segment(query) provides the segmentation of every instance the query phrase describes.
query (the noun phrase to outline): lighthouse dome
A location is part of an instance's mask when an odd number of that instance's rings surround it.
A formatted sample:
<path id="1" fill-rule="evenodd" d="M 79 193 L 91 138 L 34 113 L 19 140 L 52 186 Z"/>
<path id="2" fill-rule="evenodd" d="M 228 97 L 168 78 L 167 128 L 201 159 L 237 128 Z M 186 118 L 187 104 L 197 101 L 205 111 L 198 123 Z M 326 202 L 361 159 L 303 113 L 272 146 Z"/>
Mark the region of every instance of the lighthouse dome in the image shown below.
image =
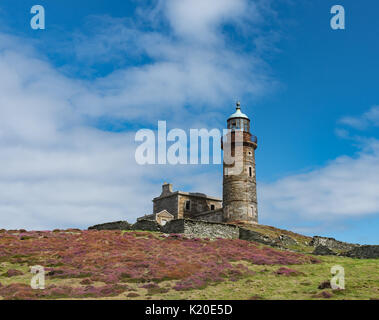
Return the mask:
<path id="1" fill-rule="evenodd" d="M 236 107 L 236 112 L 231 115 L 228 120 L 236 118 L 240 118 L 249 119 L 247 115 L 241 112 L 240 104 L 241 103 L 237 102 Z"/>

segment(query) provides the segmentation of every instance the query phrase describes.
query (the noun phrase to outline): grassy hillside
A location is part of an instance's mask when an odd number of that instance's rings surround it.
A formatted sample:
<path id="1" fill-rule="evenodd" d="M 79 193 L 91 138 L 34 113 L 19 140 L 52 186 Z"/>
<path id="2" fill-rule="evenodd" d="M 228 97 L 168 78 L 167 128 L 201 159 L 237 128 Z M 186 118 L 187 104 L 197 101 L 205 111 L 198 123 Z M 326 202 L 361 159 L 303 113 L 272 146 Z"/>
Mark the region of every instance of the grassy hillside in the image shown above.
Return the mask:
<path id="1" fill-rule="evenodd" d="M 314 251 L 313 247 L 309 246 L 309 244 L 312 239 L 311 237 L 306 236 L 286 230 L 264 225 L 258 224 L 247 224 L 236 222 L 235 224 L 239 226 L 259 233 L 271 239 L 272 240 L 279 239 L 279 237 L 284 235 L 296 241 L 293 243 L 284 243 L 278 240 L 278 246 L 286 248 L 290 250 L 299 252 L 304 253 L 310 253 Z"/>
<path id="2" fill-rule="evenodd" d="M 1 231 L 0 236 L 0 297 L 4 299 L 204 299 L 368 299 L 379 298 L 379 279 L 378 274 L 379 260 L 357 260 L 341 257 L 316 257 L 310 254 L 276 249 L 256 243 L 240 240 L 230 240 L 186 239 L 179 235 L 166 235 L 148 232 L 57 230 L 50 232 L 30 232 L 20 231 Z M 335 265 L 341 265 L 345 268 L 346 278 L 346 290 L 333 292 L 330 288 L 318 289 L 319 285 L 331 277 L 330 268 Z M 46 288 L 42 290 L 33 290 L 30 286 L 31 274 L 29 268 L 34 265 L 44 266 L 46 273 Z M 304 252 L 310 251 L 306 244 L 311 239 L 291 232 L 287 234 L 296 240 L 298 249 L 304 248 Z M 281 230 L 265 226 L 255 226 L 262 232 L 268 232 L 273 238 L 285 232 Z"/>
<path id="3" fill-rule="evenodd" d="M 264 225 L 258 224 L 253 224 L 235 223 L 238 225 L 242 227 L 250 229 L 268 236 L 272 238 L 277 238 L 281 235 L 285 235 L 290 237 L 294 239 L 300 244 L 304 245 L 308 245 L 308 243 L 313 239 L 310 237 L 306 236 L 286 230 Z"/>

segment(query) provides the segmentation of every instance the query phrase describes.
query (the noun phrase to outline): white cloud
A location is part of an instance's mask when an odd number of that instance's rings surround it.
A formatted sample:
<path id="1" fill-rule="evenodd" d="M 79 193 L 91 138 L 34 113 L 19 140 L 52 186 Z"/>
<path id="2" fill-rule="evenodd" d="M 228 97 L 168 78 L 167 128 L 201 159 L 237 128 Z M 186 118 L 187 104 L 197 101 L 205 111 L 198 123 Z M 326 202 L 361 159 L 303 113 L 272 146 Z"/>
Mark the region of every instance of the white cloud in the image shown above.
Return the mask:
<path id="1" fill-rule="evenodd" d="M 102 117 L 120 120 L 132 120 L 137 127 L 148 122 L 154 123 L 161 118 L 178 123 L 189 121 L 201 125 L 195 113 L 200 109 L 218 119 L 217 110 L 226 106 L 230 107 L 233 100 L 244 91 L 250 94 L 261 94 L 271 81 L 266 72 L 264 62 L 253 54 L 246 55 L 225 43 L 219 30 L 224 22 L 237 23 L 239 17 L 244 20 L 250 6 L 254 10 L 254 4 L 246 1 L 238 1 L 232 9 L 230 1 L 213 2 L 211 7 L 200 3 L 202 17 L 192 17 L 200 34 L 193 34 L 178 20 L 184 9 L 174 2 L 169 2 L 165 8 L 156 7 L 156 15 L 168 17 L 175 36 L 163 33 L 151 32 L 110 19 L 115 28 L 92 38 L 80 38 L 81 46 L 76 49 L 78 61 L 89 60 L 82 67 L 91 67 L 90 63 L 116 61 L 128 50 L 132 51 L 128 57 L 135 57 L 145 53 L 149 58 L 147 63 L 130 66 L 123 66 L 105 77 L 92 80 L 76 79 L 64 74 L 54 67 L 26 40 L 0 33 L 0 228 L 49 229 L 63 227 L 84 227 L 97 223 L 121 219 L 131 220 L 152 210 L 151 197 L 159 195 L 162 178 L 174 183 L 176 188 L 188 186 L 190 191 L 198 191 L 216 196 L 221 194 L 221 169 L 214 172 L 204 172 L 201 167 L 175 167 L 137 166 L 134 157 L 134 132 L 105 132 L 89 126 L 88 117 L 101 121 Z M 193 45 L 197 41 L 203 41 L 205 36 L 220 39 L 208 45 Z M 188 110 L 187 105 L 192 105 L 194 109 Z M 194 16 L 200 12 L 191 11 Z M 183 6 L 188 6 L 188 2 L 183 2 Z M 219 181 L 212 184 L 208 181 Z"/>
<path id="2" fill-rule="evenodd" d="M 341 123 L 357 129 L 363 130 L 371 126 L 379 126 L 379 106 L 373 106 L 371 109 L 359 116 L 353 117 L 352 116 L 344 117 L 338 121 Z"/>
<path id="3" fill-rule="evenodd" d="M 341 156 L 328 163 L 323 167 L 301 174 L 290 175 L 271 183 L 261 184 L 259 188 L 261 211 L 261 217 L 269 222 L 274 221 L 297 225 L 298 230 L 311 230 L 318 231 L 330 229 L 331 224 L 335 230 L 335 221 L 342 223 L 345 219 L 356 218 L 379 214 L 379 140 L 373 137 L 368 138 L 351 134 L 347 129 L 336 128 L 335 133 L 341 138 L 351 141 L 360 151 L 353 156 Z M 359 116 L 353 117 L 344 117 L 337 122 L 340 124 L 344 124 L 351 128 L 362 130 L 370 127 L 379 125 L 379 106 L 374 106 Z"/>
<path id="4" fill-rule="evenodd" d="M 148 62 L 122 67 L 108 75 L 93 81 L 74 79 L 56 71 L 26 40 L 0 34 L 0 227 L 49 229 L 57 227 L 85 227 L 92 224 L 119 219 L 132 219 L 151 211 L 151 198 L 159 194 L 163 177 L 177 188 L 187 185 L 191 190 L 217 196 L 221 194 L 222 179 L 220 171 L 205 172 L 199 167 L 176 167 L 137 166 L 134 159 L 133 132 L 116 133 L 100 131 L 88 125 L 88 116 L 98 119 L 104 117 L 133 121 L 138 125 L 163 119 L 182 124 L 186 121 L 197 126 L 210 125 L 197 117 L 199 111 L 206 112 L 213 121 L 217 120 L 221 110 L 229 112 L 230 103 L 238 97 L 264 94 L 272 84 L 264 62 L 255 51 L 247 54 L 230 44 L 221 32 L 222 26 L 231 23 L 246 35 L 246 29 L 252 27 L 252 39 L 263 51 L 268 46 L 264 36 L 256 32 L 266 11 L 265 1 L 222 0 L 218 1 L 197 1 L 198 6 L 191 6 L 189 1 L 173 1 L 161 2 L 151 11 L 142 11 L 159 27 L 163 20 L 169 23 L 170 29 L 148 32 L 123 20 L 108 18 L 104 20 L 109 28 L 95 30 L 97 35 L 77 35 L 76 56 L 86 68 L 97 62 L 114 62 L 125 57 L 132 60 L 146 54 Z M 379 213 L 379 149 L 377 140 L 370 140 L 356 157 L 340 157 L 321 168 L 305 174 L 289 176 L 270 184 L 259 184 L 260 217 L 274 221 L 326 221 Z M 378 124 L 378 107 L 374 107 L 359 118 L 344 118 L 341 122 L 359 128 Z M 348 133 L 340 131 L 341 136 Z"/>
<path id="5" fill-rule="evenodd" d="M 163 1 L 166 15 L 176 35 L 198 42 L 212 43 L 220 41 L 220 34 L 218 31 L 222 24 L 231 23 L 237 26 L 241 26 L 245 23 L 249 23 L 253 21 L 257 22 L 261 22 L 262 17 L 257 6 L 257 2 L 250 2 L 246 0 L 184 0 L 180 1 L 170 0 L 168 1 Z"/>
<path id="6" fill-rule="evenodd" d="M 44 229 L 69 226 L 85 227 L 92 223 L 123 218 L 132 219 L 151 210 L 150 204 L 144 196 L 150 198 L 153 193 L 153 184 L 143 178 L 145 169 L 136 165 L 134 159 L 133 133 L 108 133 L 87 127 L 72 103 L 72 97 L 86 91 L 84 83 L 64 77 L 54 70 L 48 63 L 38 59 L 32 50 L 22 55 L 24 45 L 12 38 L 2 36 L 0 52 L 0 215 L 0 227 L 5 228 L 33 228 Z M 149 177 L 154 177 L 154 172 L 150 169 Z M 138 198 L 138 194 L 145 195 Z"/>
<path id="7" fill-rule="evenodd" d="M 264 219 L 297 223 L 300 221 L 325 222 L 365 216 L 379 213 L 379 141 L 374 139 L 361 140 L 363 149 L 354 157 L 342 156 L 332 161 L 322 168 L 303 174 L 291 175 L 272 183 L 259 185 L 259 192 L 262 215 Z"/>
<path id="8" fill-rule="evenodd" d="M 191 110 L 212 112 L 223 110 L 238 98 L 249 97 L 256 98 L 275 86 L 268 67 L 258 53 L 262 53 L 266 47 L 270 47 L 258 31 L 265 14 L 269 14 L 267 8 L 269 1 L 221 0 L 222 1 L 171 1 L 159 2 L 155 8 L 141 10 L 139 16 L 143 22 L 133 23 L 126 19 L 115 19 L 111 17 L 92 17 L 90 24 L 90 35 L 82 32 L 76 34 L 75 50 L 76 56 L 84 65 L 111 61 L 122 66 L 119 70 L 97 80 L 92 86 L 91 91 L 77 96 L 73 103 L 82 106 L 81 111 L 93 117 L 104 116 L 151 122 L 156 122 L 158 118 L 183 119 L 183 111 L 187 119 L 192 116 L 187 109 L 190 104 Z M 252 43 L 259 37 L 254 51 L 246 52 L 221 28 L 230 23 L 240 29 L 247 43 Z M 157 26 L 153 31 L 146 31 L 146 24 Z M 135 62 L 133 66 L 124 66 L 128 61 Z M 144 57 L 146 62 L 141 62 L 140 57 Z"/>

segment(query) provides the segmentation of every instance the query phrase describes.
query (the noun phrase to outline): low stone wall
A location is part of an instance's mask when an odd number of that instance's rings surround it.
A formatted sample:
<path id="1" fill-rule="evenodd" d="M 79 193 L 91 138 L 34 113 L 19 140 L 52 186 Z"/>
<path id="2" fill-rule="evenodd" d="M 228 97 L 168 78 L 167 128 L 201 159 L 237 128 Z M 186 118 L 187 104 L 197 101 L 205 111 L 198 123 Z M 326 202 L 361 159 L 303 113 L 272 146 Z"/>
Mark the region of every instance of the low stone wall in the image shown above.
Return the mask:
<path id="1" fill-rule="evenodd" d="M 169 234 L 183 234 L 190 237 L 216 239 L 216 238 L 233 239 L 238 239 L 256 242 L 275 247 L 280 247 L 284 244 L 291 245 L 298 243 L 289 236 L 282 235 L 275 239 L 258 232 L 240 227 L 236 225 L 198 220 L 180 219 L 170 221 L 164 226 L 159 225 L 155 220 L 141 219 L 132 225 L 125 221 L 120 221 L 96 225 L 88 228 L 88 230 L 123 230 L 150 231 L 161 232 Z M 343 242 L 330 238 L 315 236 L 308 245 L 316 247 L 314 254 L 336 254 L 354 258 L 369 259 L 379 258 L 379 246 L 361 246 L 357 244 L 352 244 Z M 327 248 L 334 251 L 326 250 Z"/>
<path id="2" fill-rule="evenodd" d="M 228 224 L 203 221 L 197 220 L 179 219 L 170 221 L 164 226 L 159 225 L 155 220 L 141 219 L 132 225 L 125 221 L 112 222 L 94 226 L 87 228 L 90 230 L 128 230 L 161 232 L 169 234 L 183 234 L 192 237 L 216 239 L 214 238 L 239 239 L 239 230 L 238 226 Z"/>
<path id="3" fill-rule="evenodd" d="M 318 236 L 314 236 L 310 243 L 308 244 L 311 246 L 317 247 L 321 245 L 326 247 L 332 250 L 347 251 L 351 250 L 357 247 L 359 247 L 360 246 L 356 244 L 352 244 L 344 242 L 339 241 L 333 238 L 322 237 Z"/>
<path id="4" fill-rule="evenodd" d="M 93 226 L 89 227 L 88 230 L 130 230 L 132 225 L 130 224 L 126 221 L 118 221 L 116 222 L 112 222 L 108 223 L 100 224 Z"/>
<path id="5" fill-rule="evenodd" d="M 161 232 L 169 234 L 184 234 L 185 230 L 185 226 L 184 219 L 176 219 L 166 223 L 165 225 L 161 227 Z"/>
<path id="6" fill-rule="evenodd" d="M 215 223 L 202 221 L 196 221 L 186 220 L 185 223 L 185 227 L 184 234 L 194 235 L 203 238 L 214 238 L 235 239 L 239 239 L 239 228 L 235 225 Z"/>
<path id="7" fill-rule="evenodd" d="M 165 233 L 180 233 L 188 236 L 200 238 L 208 238 L 213 239 L 217 238 L 232 239 L 239 239 L 239 229 L 237 226 L 229 224 L 223 224 L 204 221 L 194 220 L 181 219 L 179 220 L 174 220 L 167 223 L 161 230 Z"/>
<path id="8" fill-rule="evenodd" d="M 142 219 L 133 224 L 131 228 L 132 230 L 149 231 L 161 231 L 161 227 L 157 222 L 153 220 Z"/>

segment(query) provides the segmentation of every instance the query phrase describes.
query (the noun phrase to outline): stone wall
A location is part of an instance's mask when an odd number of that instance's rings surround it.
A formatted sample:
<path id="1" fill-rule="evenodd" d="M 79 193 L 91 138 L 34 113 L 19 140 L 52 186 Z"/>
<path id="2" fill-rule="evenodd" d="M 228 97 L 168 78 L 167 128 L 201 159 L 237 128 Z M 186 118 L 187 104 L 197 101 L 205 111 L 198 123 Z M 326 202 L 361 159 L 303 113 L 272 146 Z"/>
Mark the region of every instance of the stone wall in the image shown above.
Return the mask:
<path id="1" fill-rule="evenodd" d="M 199 238 L 208 238 L 213 239 L 218 238 L 235 239 L 239 239 L 239 228 L 235 225 L 194 220 L 182 219 L 178 219 L 167 222 L 166 225 L 162 226 L 153 220 L 142 219 L 131 225 L 125 221 L 114 222 L 98 225 L 87 228 L 90 230 L 124 230 L 147 231 L 161 232 L 171 234 L 183 234 L 187 236 Z"/>
<path id="2" fill-rule="evenodd" d="M 184 220 L 182 219 L 176 219 L 178 220 L 174 220 L 170 221 L 165 225 L 161 227 L 161 232 L 171 234 L 183 234 L 185 230 L 184 224 Z"/>
<path id="3" fill-rule="evenodd" d="M 130 224 L 126 221 L 118 221 L 116 222 L 106 223 L 93 226 L 89 227 L 88 230 L 130 230 L 132 226 L 131 224 Z"/>
<path id="4" fill-rule="evenodd" d="M 298 243 L 289 236 L 281 235 L 277 238 L 270 237 L 258 232 L 240 227 L 230 224 L 206 221 L 199 220 L 179 219 L 169 221 L 166 225 L 162 226 L 153 220 L 141 219 L 132 225 L 125 221 L 120 221 L 96 225 L 88 228 L 88 230 L 128 230 L 161 232 L 169 234 L 183 234 L 190 237 L 216 239 L 216 238 L 233 239 L 238 239 L 256 242 L 275 247 L 282 247 L 282 245 L 290 245 Z M 370 245 L 362 246 L 338 241 L 333 238 L 329 238 L 314 236 L 309 245 L 318 248 L 313 254 L 335 254 L 334 250 L 339 255 L 363 259 L 372 259 L 379 258 L 379 245 L 368 246 Z M 208 216 L 218 217 L 222 216 L 222 210 L 217 210 L 217 212 L 210 212 Z M 208 218 L 206 213 L 205 218 Z M 320 249 L 323 249 L 321 253 Z"/>
<path id="5" fill-rule="evenodd" d="M 161 230 L 165 233 L 181 233 L 188 236 L 200 238 L 208 238 L 213 239 L 217 238 L 234 239 L 239 239 L 239 228 L 235 225 L 215 223 L 210 222 L 193 220 L 182 219 L 180 220 L 174 220 L 167 223 Z"/>
<path id="6" fill-rule="evenodd" d="M 196 220 L 211 222 L 219 223 L 223 223 L 224 221 L 223 209 L 222 208 L 214 211 L 210 211 L 206 212 L 196 215 L 191 219 Z"/>
<path id="7" fill-rule="evenodd" d="M 152 220 L 140 220 L 133 224 L 132 226 L 132 230 L 141 231 L 161 231 L 161 227 L 156 221 Z"/>

